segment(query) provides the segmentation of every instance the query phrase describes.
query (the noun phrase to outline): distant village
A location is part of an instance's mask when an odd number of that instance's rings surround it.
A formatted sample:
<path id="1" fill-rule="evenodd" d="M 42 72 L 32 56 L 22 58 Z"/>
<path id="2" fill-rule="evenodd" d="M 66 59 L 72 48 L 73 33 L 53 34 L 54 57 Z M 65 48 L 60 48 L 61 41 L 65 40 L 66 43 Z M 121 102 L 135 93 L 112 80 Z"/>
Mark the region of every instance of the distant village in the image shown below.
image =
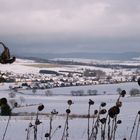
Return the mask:
<path id="1" fill-rule="evenodd" d="M 111 72 L 106 72 L 102 70 L 86 69 L 82 69 L 75 71 L 63 71 L 45 70 L 40 70 L 38 73 L 38 74 L 29 73 L 25 74 L 18 74 L 11 72 L 0 72 L 1 77 L 0 78 L 0 83 L 4 83 L 4 82 L 8 83 L 12 82 L 17 83 L 21 83 L 21 86 L 27 89 L 46 89 L 58 87 L 80 86 L 88 85 L 107 84 L 111 84 L 127 82 L 133 82 L 137 81 L 138 77 L 139 77 L 140 73 L 138 70 L 126 70 L 120 69 L 114 70 Z"/>

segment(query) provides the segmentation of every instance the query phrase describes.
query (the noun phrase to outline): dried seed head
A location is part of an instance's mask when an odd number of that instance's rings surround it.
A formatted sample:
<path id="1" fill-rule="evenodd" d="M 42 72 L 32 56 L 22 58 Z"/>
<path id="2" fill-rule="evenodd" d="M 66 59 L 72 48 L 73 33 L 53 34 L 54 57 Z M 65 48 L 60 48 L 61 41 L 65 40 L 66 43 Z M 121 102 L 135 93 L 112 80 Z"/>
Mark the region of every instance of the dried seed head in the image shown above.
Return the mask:
<path id="1" fill-rule="evenodd" d="M 51 113 L 53 115 L 57 115 L 59 113 L 55 110 L 57 109 L 53 109 Z"/>
<path id="2" fill-rule="evenodd" d="M 101 104 L 101 107 L 105 107 L 106 105 L 105 101 L 104 103 L 103 101 Z"/>
<path id="3" fill-rule="evenodd" d="M 70 114 L 71 110 L 69 109 L 67 109 L 66 112 L 68 114 Z"/>
<path id="4" fill-rule="evenodd" d="M 109 117 L 110 116 L 112 118 L 114 118 L 118 113 L 119 115 L 120 111 L 119 107 L 115 106 L 114 106 L 112 107 L 108 110 Z"/>
<path id="5" fill-rule="evenodd" d="M 105 114 L 107 112 L 106 109 L 102 109 L 101 111 L 100 109 L 100 114 Z"/>
<path id="6" fill-rule="evenodd" d="M 73 104 L 72 100 L 69 100 L 67 101 L 68 105 L 72 105 Z"/>
<path id="7" fill-rule="evenodd" d="M 46 132 L 45 137 L 49 137 L 50 135 L 51 134 L 47 133 Z"/>
<path id="8" fill-rule="evenodd" d="M 44 105 L 43 104 L 38 106 L 38 111 L 42 111 L 44 109 Z"/>
<path id="9" fill-rule="evenodd" d="M 40 125 L 42 122 L 41 123 L 39 119 L 38 118 L 35 122 L 35 125 Z"/>
<path id="10" fill-rule="evenodd" d="M 138 111 L 139 116 L 140 115 L 140 111 Z"/>
<path id="11" fill-rule="evenodd" d="M 89 100 L 89 105 L 94 105 L 94 101 L 90 99 Z"/>
<path id="12" fill-rule="evenodd" d="M 121 107 L 122 106 L 122 102 L 121 101 L 117 101 L 116 104 L 117 107 Z"/>
<path id="13" fill-rule="evenodd" d="M 98 111 L 99 110 L 94 110 L 94 115 L 97 115 Z"/>
<path id="14" fill-rule="evenodd" d="M 140 87 L 140 76 L 138 79 L 138 84 Z"/>
<path id="15" fill-rule="evenodd" d="M 125 97 L 126 93 L 125 89 L 124 91 L 123 89 L 120 94 L 122 96 L 120 97 Z"/>
<path id="16" fill-rule="evenodd" d="M 33 127 L 32 123 L 29 123 L 29 127 Z"/>
<path id="17" fill-rule="evenodd" d="M 106 118 L 102 118 L 101 120 L 100 118 L 100 122 L 103 124 L 107 123 L 106 122 Z"/>
<path id="18" fill-rule="evenodd" d="M 122 122 L 123 121 L 119 120 L 118 119 L 117 124 L 121 124 Z"/>
<path id="19" fill-rule="evenodd" d="M 14 104 L 14 107 L 17 107 L 18 105 L 18 103 L 16 101 Z"/>
<path id="20" fill-rule="evenodd" d="M 60 125 L 58 126 L 59 130 L 62 126 Z"/>

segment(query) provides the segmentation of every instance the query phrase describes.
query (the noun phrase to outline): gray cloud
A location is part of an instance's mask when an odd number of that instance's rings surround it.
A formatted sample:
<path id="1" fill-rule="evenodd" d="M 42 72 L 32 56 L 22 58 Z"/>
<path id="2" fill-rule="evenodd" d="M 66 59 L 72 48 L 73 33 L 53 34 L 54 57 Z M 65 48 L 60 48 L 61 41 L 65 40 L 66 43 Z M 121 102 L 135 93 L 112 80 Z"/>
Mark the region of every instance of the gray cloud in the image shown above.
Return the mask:
<path id="1" fill-rule="evenodd" d="M 0 37 L 2 41 L 6 42 L 8 46 L 11 46 L 13 52 L 18 52 L 22 51 L 23 53 L 30 52 L 34 53 L 41 52 L 61 52 L 88 51 L 92 52 L 99 51 L 131 51 L 135 50 L 140 51 L 139 47 L 140 41 L 139 42 L 140 36 L 140 1 L 136 0 L 83 0 L 30 0 L 11 0 L 13 1 L 5 0 L 0 0 Z"/>

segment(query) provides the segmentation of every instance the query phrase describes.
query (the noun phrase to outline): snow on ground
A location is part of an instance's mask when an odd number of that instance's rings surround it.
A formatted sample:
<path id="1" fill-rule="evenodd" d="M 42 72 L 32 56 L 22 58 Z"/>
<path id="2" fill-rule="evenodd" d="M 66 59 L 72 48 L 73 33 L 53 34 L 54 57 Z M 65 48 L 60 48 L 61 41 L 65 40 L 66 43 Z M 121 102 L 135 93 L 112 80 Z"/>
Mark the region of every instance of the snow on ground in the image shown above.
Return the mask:
<path id="1" fill-rule="evenodd" d="M 66 110 L 68 106 L 67 104 L 67 100 L 71 99 L 74 103 L 71 108 L 71 114 L 83 115 L 87 114 L 88 104 L 88 100 L 91 99 L 95 101 L 95 105 L 92 108 L 91 113 L 93 114 L 94 110 L 99 108 L 101 102 L 107 102 L 107 109 L 114 105 L 118 97 L 116 90 L 120 88 L 127 91 L 127 96 L 121 100 L 123 103 L 119 117 L 122 121 L 122 123 L 118 128 L 116 136 L 116 140 L 122 140 L 125 136 L 128 140 L 135 116 L 140 108 L 140 97 L 131 97 L 128 95 L 129 91 L 133 88 L 140 88 L 137 83 L 122 83 L 118 84 L 97 85 L 89 86 L 84 86 L 72 87 L 60 88 L 48 89 L 55 95 L 51 96 L 45 96 L 45 90 L 38 90 L 34 95 L 31 90 L 21 90 L 17 93 L 15 98 L 9 98 L 9 93 L 12 92 L 8 89 L 10 84 L 0 84 L 0 98 L 5 97 L 9 99 L 7 101 L 14 100 L 21 104 L 21 97 L 25 99 L 25 102 L 22 103 L 22 105 L 36 104 L 35 106 L 16 108 L 12 112 L 36 112 L 37 110 L 38 104 L 42 103 L 45 107 L 42 113 L 50 113 L 54 108 L 61 114 L 65 114 L 65 110 Z M 26 133 L 25 129 L 27 128 L 30 121 L 34 122 L 34 119 L 30 116 L 13 116 L 10 122 L 5 140 L 26 140 Z M 87 119 L 75 118 L 77 119 L 71 119 L 69 123 L 69 136 L 70 134 L 69 140 L 87 140 Z M 35 64 L 34 61 L 24 60 L 17 59 L 17 61 L 11 65 L 0 65 L 0 70 L 5 71 L 12 71 L 15 73 L 38 73 L 41 68 L 26 66 L 26 64 Z M 39 127 L 38 132 L 39 132 L 38 136 L 39 140 L 45 140 L 44 135 L 48 131 L 49 127 L 49 118 L 46 116 L 39 116 L 39 117 L 43 123 Z M 53 140 L 57 140 L 61 139 L 64 123 L 66 118 L 58 116 L 58 117 L 54 118 L 53 125 L 53 131 L 58 125 L 62 125 L 62 129 L 58 130 L 52 139 Z M 71 90 L 83 90 L 85 94 L 89 90 L 97 90 L 99 95 L 95 96 L 71 96 Z M 0 138 L 1 140 L 5 129 L 8 118 L 6 117 L 0 116 Z M 65 70 L 79 69 L 82 67 L 73 66 L 72 68 L 68 67 L 62 68 L 64 67 L 48 68 L 46 69 Z M 31 138 L 33 135 L 33 129 L 31 132 Z M 110 69 L 106 69 L 106 71 L 111 71 Z M 139 137 L 140 140 L 140 134 Z M 100 140 L 100 138 L 97 139 Z M 86 68 L 88 67 L 83 67 Z"/>
<path id="2" fill-rule="evenodd" d="M 39 71 L 42 69 L 52 70 L 59 71 L 72 70 L 75 68 L 71 67 L 73 68 L 67 67 L 60 67 L 62 66 L 58 67 L 60 66 L 54 67 L 46 67 L 45 65 L 43 69 L 43 67 L 41 68 L 40 69 L 38 65 L 44 65 L 44 63 L 37 63 L 32 60 L 27 60 L 17 59 L 15 63 L 11 64 L 5 64 L 7 65 L 0 64 L 0 71 L 7 72 L 5 71 L 10 72 L 12 72 L 18 74 L 26 74 L 30 73 L 35 74 L 39 74 Z"/>
<path id="3" fill-rule="evenodd" d="M 0 65 L 0 70 L 3 71 L 11 71 L 9 72 L 20 73 L 18 74 L 23 73 L 38 73 L 39 69 L 38 68 L 28 67 L 30 66 L 25 66 L 25 64 L 31 64 L 35 62 L 31 60 L 27 60 L 17 59 L 15 63 L 11 64 L 5 64 L 7 65 L 1 64 Z"/>
<path id="4" fill-rule="evenodd" d="M 70 71 L 77 70 L 77 67 L 73 66 L 63 66 L 63 67 L 60 65 L 61 66 L 57 65 L 52 67 L 48 66 L 49 64 L 48 65 L 45 63 L 36 63 L 36 62 L 32 60 L 17 59 L 15 60 L 17 61 L 12 64 L 5 64 L 7 65 L 0 64 L 0 71 L 7 71 L 20 74 L 25 74 L 29 73 L 38 74 L 41 69 L 44 69 L 58 71 Z M 39 65 L 41 65 L 41 68 L 39 68 Z"/>
<path id="5" fill-rule="evenodd" d="M 32 73 L 36 74 L 40 71 L 39 70 L 43 69 L 59 71 L 79 71 L 80 73 L 81 69 L 89 69 L 102 70 L 106 72 L 107 74 L 115 71 L 113 70 L 115 69 L 107 68 L 102 68 L 91 66 L 79 66 L 75 65 L 71 66 L 66 65 L 62 66 L 57 65 L 52 67 L 47 66 L 45 63 L 37 63 L 36 62 L 32 60 L 20 59 L 16 59 L 16 62 L 12 64 L 8 64 L 6 65 L 0 64 L 0 70 L 3 71 L 8 71 L 12 72 L 11 71 L 15 73 Z M 82 59 L 74 59 L 75 60 L 73 61 L 79 62 L 83 62 L 99 64 L 112 64 L 129 65 L 140 65 L 140 62 L 138 61 L 116 61 L 108 60 L 102 61 L 98 60 Z M 125 69 L 121 70 L 121 71 L 126 73 L 127 74 L 131 73 Z M 70 62 L 70 60 L 72 61 L 73 59 L 68 59 Z M 38 65 L 39 65 L 41 64 L 41 67 L 37 66 Z"/>
<path id="6" fill-rule="evenodd" d="M 126 91 L 128 94 L 129 92 L 132 88 L 138 88 L 139 90 L 139 87 L 137 83 L 138 82 L 127 82 L 129 83 L 125 83 L 111 84 L 103 84 L 97 85 L 81 86 L 75 86 L 67 87 L 59 88 L 61 87 L 55 88 L 53 88 L 44 90 L 38 89 L 35 94 L 40 95 L 44 95 L 47 90 L 51 91 L 53 93 L 51 94 L 58 95 L 71 95 L 71 91 L 75 91 L 82 90 L 84 93 L 85 95 L 88 91 L 89 90 L 97 90 L 97 94 L 115 94 L 117 93 L 117 89 L 120 88 L 123 90 L 127 90 Z M 32 91 L 33 90 L 29 90 L 19 89 L 19 92 L 24 92 L 26 94 L 33 94 Z M 12 84 L 8 84 L 10 85 L 5 85 L 7 89 L 8 86 L 12 86 Z M 3 88 L 2 88 L 3 90 L 5 89 Z"/>
<path id="7" fill-rule="evenodd" d="M 82 114 L 87 114 L 88 104 L 88 100 L 91 99 L 95 101 L 95 105 L 91 108 L 91 114 L 93 113 L 95 109 L 98 109 L 101 102 L 106 102 L 107 104 L 106 108 L 109 108 L 114 105 L 118 97 L 116 90 L 119 87 L 127 91 L 127 95 L 131 88 L 139 88 L 137 84 L 138 83 L 121 83 L 123 84 L 98 85 L 90 86 L 76 87 L 58 88 L 50 89 L 52 92 L 56 94 L 55 96 L 51 96 L 47 97 L 42 94 L 46 91 L 44 90 L 37 90 L 37 95 L 29 95 L 30 91 L 23 90 L 22 92 L 27 94 L 17 93 L 15 99 L 20 105 L 20 98 L 21 96 L 25 98 L 25 103 L 24 101 L 23 105 L 28 104 L 36 104 L 43 103 L 45 107 L 43 111 L 41 112 L 45 113 L 49 113 L 54 109 L 56 109 L 59 113 L 60 114 L 65 114 L 65 110 L 68 108 L 67 101 L 69 99 L 71 99 L 74 103 L 71 108 L 71 114 L 78 114 L 84 115 Z M 124 138 L 124 137 L 128 138 L 133 124 L 134 119 L 137 113 L 140 108 L 140 97 L 131 97 L 128 95 L 120 100 L 124 103 L 123 104 L 119 117 L 122 121 L 122 123 L 118 128 L 116 135 L 116 140 L 120 140 Z M 25 140 L 26 138 L 26 133 L 25 129 L 27 128 L 30 121 L 34 122 L 33 118 L 29 116 L 18 116 L 16 117 L 12 117 L 10 123 L 5 140 Z M 86 140 L 87 138 L 87 119 L 76 118 L 69 121 L 69 136 L 70 134 L 69 140 Z M 39 116 L 39 117 L 43 123 L 39 126 L 38 131 L 38 135 L 39 139 L 37 140 L 45 140 L 44 135 L 49 129 L 49 118 L 46 116 Z M 53 131 L 58 125 L 62 125 L 61 129 L 57 131 L 52 140 L 57 140 L 61 139 L 64 124 L 65 120 L 65 117 L 59 117 L 59 116 L 54 118 L 53 125 Z M 70 96 L 70 91 L 73 90 L 80 90 L 80 89 L 85 91 L 85 92 L 89 89 L 97 89 L 100 95 L 94 96 Z M 9 84 L 5 84 L 0 86 L 0 97 L 7 97 L 9 101 L 11 100 L 8 95 L 10 91 L 8 90 Z M 13 110 L 13 112 L 36 112 L 38 106 L 36 105 L 37 106 L 18 108 Z M 2 138 L 6 124 L 8 118 L 6 117 L 1 116 L 0 119 L 0 135 Z M 31 132 L 31 138 L 33 135 L 33 129 Z M 103 92 L 105 91 L 107 92 L 104 96 Z M 100 138 L 97 139 L 100 140 Z"/>

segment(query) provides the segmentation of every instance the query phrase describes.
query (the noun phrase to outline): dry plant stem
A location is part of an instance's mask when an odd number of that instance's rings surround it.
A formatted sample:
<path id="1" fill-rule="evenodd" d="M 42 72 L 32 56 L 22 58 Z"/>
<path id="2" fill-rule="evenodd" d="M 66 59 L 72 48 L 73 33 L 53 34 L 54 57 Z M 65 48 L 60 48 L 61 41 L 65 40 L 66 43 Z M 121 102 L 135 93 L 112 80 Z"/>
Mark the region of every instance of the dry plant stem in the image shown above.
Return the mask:
<path id="1" fill-rule="evenodd" d="M 115 140 L 116 131 L 117 129 L 117 115 L 115 118 L 115 122 L 113 135 L 113 140 Z"/>
<path id="2" fill-rule="evenodd" d="M 26 140 L 29 140 L 30 138 L 30 132 L 32 125 L 31 127 L 32 123 L 31 123 L 33 119 L 32 115 L 31 117 L 31 121 L 28 126 L 27 133 L 27 135 Z"/>
<path id="3" fill-rule="evenodd" d="M 137 140 L 138 136 L 138 132 L 140 123 L 140 114 L 139 117 L 137 127 L 135 140 Z"/>
<path id="4" fill-rule="evenodd" d="M 133 139 L 132 138 L 133 132 L 135 128 L 137 119 L 138 118 L 138 114 L 137 114 L 134 122 L 130 136 L 129 140 Z"/>
<path id="5" fill-rule="evenodd" d="M 51 139 L 53 137 L 57 130 L 58 130 L 59 126 L 54 130 L 54 131 L 51 136 Z"/>
<path id="6" fill-rule="evenodd" d="M 108 140 L 110 140 L 110 118 L 109 116 L 108 123 Z"/>
<path id="7" fill-rule="evenodd" d="M 116 114 L 112 121 L 112 126 L 110 139 L 111 140 L 113 139 L 111 138 L 115 138 L 115 135 L 117 127 L 117 116 Z"/>
<path id="8" fill-rule="evenodd" d="M 110 140 L 112 139 L 113 132 L 114 130 L 115 122 L 115 118 L 113 118 L 112 123 L 111 132 L 110 136 Z"/>
<path id="9" fill-rule="evenodd" d="M 90 133 L 90 105 L 89 103 L 88 112 L 88 126 L 87 130 L 88 140 L 89 140 L 90 136 L 89 137 Z"/>
<path id="10" fill-rule="evenodd" d="M 119 95 L 119 96 L 116 103 L 119 102 L 119 101 L 121 97 L 121 95 Z"/>
<path id="11" fill-rule="evenodd" d="M 37 140 L 37 126 L 34 126 L 34 140 Z"/>
<path id="12" fill-rule="evenodd" d="M 92 126 L 92 130 L 94 126 L 94 123 L 95 119 L 93 115 Z"/>
<path id="13" fill-rule="evenodd" d="M 91 130 L 92 130 L 90 135 L 89 140 L 91 140 L 91 138 L 93 134 L 92 133 L 94 132 L 94 128 L 95 122 L 94 123 L 95 119 L 93 116 L 92 126 Z"/>
<path id="14" fill-rule="evenodd" d="M 38 111 L 37 111 L 35 123 L 34 130 L 34 140 L 37 140 L 37 126 L 36 122 L 38 119 Z"/>
<path id="15" fill-rule="evenodd" d="M 104 140 L 103 134 L 104 136 L 103 131 L 103 124 L 101 124 L 101 140 Z"/>
<path id="16" fill-rule="evenodd" d="M 71 113 L 66 111 L 67 113 L 66 119 L 63 132 L 61 140 L 64 140 L 65 137 L 66 139 L 67 140 L 69 135 L 68 132 L 69 125 L 68 127 L 68 125 L 69 113 Z M 71 105 L 69 105 L 68 108 L 69 111 L 71 106 Z"/>
<path id="17" fill-rule="evenodd" d="M 6 135 L 6 134 L 9 124 L 11 117 L 12 116 L 9 116 L 5 130 L 3 136 L 2 140 L 4 140 Z"/>
<path id="18" fill-rule="evenodd" d="M 112 121 L 112 127 L 110 131 L 110 118 L 109 116 L 108 127 L 108 140 L 112 140 L 112 138 L 115 139 L 115 135 L 117 127 L 117 116 L 116 114 Z M 116 102 L 116 103 L 120 101 L 121 95 L 122 94 L 120 94 Z M 111 131 L 111 135 L 110 133 Z"/>
<path id="19" fill-rule="evenodd" d="M 93 127 L 92 130 L 89 140 L 92 140 L 92 138 L 96 140 L 97 139 L 98 129 L 99 125 L 100 113 L 101 107 L 100 105 L 98 113 L 97 118 Z M 95 133 L 94 131 L 95 129 Z"/>
<path id="20" fill-rule="evenodd" d="M 64 128 L 61 140 L 64 140 L 66 130 L 68 118 L 69 116 L 68 112 L 67 115 Z"/>
<path id="21" fill-rule="evenodd" d="M 29 127 L 27 130 L 27 135 L 26 140 L 29 140 Z"/>
<path id="22" fill-rule="evenodd" d="M 41 140 L 43 140 L 43 126 L 42 124 L 41 135 Z"/>
<path id="23" fill-rule="evenodd" d="M 106 120 L 106 121 L 104 125 L 103 133 L 102 138 L 103 136 L 103 140 L 105 140 L 106 130 L 106 126 L 107 120 L 109 115 L 107 113 Z"/>
<path id="24" fill-rule="evenodd" d="M 68 130 L 69 129 L 68 118 L 67 119 L 66 124 L 67 122 L 66 129 L 66 140 L 68 140 L 69 135 Z"/>
<path id="25" fill-rule="evenodd" d="M 26 140 L 29 140 L 30 138 L 30 127 L 28 125 L 27 134 Z M 30 124 L 29 123 L 29 125 L 30 125 Z"/>
<path id="26" fill-rule="evenodd" d="M 52 119 L 53 116 L 51 114 L 50 118 L 50 122 L 49 135 L 49 140 L 51 140 L 51 136 L 52 128 L 52 123 L 53 117 Z"/>

